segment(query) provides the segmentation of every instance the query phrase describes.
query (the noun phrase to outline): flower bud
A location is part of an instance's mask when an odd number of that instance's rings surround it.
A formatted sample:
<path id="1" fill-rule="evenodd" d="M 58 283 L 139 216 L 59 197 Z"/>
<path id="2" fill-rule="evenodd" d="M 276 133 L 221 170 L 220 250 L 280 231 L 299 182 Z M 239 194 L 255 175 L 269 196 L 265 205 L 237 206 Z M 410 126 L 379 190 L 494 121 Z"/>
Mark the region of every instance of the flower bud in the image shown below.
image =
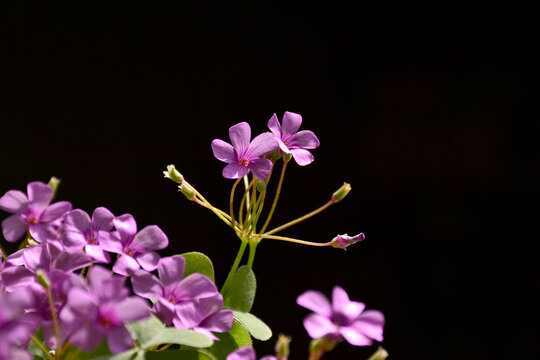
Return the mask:
<path id="1" fill-rule="evenodd" d="M 333 193 L 332 197 L 332 201 L 335 203 L 341 201 L 351 190 L 351 185 L 348 183 L 344 183 L 337 191 Z"/>
<path id="2" fill-rule="evenodd" d="M 385 360 L 388 356 L 389 355 L 387 351 L 384 348 L 380 347 L 371 355 L 368 360 Z"/>
<path id="3" fill-rule="evenodd" d="M 36 273 L 38 282 L 46 289 L 50 288 L 51 284 L 50 280 L 42 269 L 38 269 Z"/>
<path id="4" fill-rule="evenodd" d="M 52 189 L 53 191 L 53 198 L 55 197 L 60 183 L 61 183 L 60 179 L 57 178 L 53 176 L 49 181 L 48 184 Z"/>
<path id="5" fill-rule="evenodd" d="M 347 247 L 357 242 L 365 240 L 365 235 L 362 233 L 359 234 L 351 237 L 346 234 L 337 236 L 331 241 L 331 245 L 336 248 L 340 248 L 346 250 Z"/>
<path id="6" fill-rule="evenodd" d="M 283 334 L 279 334 L 276 344 L 275 348 L 276 356 L 278 360 L 287 360 L 288 357 L 290 352 L 289 350 L 289 346 L 291 339 L 291 337 L 289 337 Z"/>
<path id="7" fill-rule="evenodd" d="M 168 178 L 175 182 L 181 185 L 184 180 L 183 176 L 181 175 L 175 167 L 173 164 L 167 166 L 167 171 L 163 171 L 164 174 L 166 178 Z"/>
<path id="8" fill-rule="evenodd" d="M 256 178 L 256 189 L 261 193 L 265 192 L 266 190 L 266 185 L 265 181 L 260 179 Z"/>
<path id="9" fill-rule="evenodd" d="M 187 199 L 191 201 L 195 200 L 196 195 L 195 194 L 189 187 L 184 184 L 179 185 L 179 187 L 181 193 L 186 196 Z"/>

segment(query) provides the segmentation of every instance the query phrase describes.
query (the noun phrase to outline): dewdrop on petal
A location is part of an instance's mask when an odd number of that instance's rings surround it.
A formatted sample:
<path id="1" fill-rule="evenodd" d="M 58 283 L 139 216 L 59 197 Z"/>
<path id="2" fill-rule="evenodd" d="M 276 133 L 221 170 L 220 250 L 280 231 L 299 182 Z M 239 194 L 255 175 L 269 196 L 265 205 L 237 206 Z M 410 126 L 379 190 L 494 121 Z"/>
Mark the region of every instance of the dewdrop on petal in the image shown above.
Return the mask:
<path id="1" fill-rule="evenodd" d="M 355 236 L 348 236 L 347 234 L 341 235 L 336 236 L 331 242 L 331 245 L 336 248 L 340 248 L 346 250 L 347 247 L 357 242 L 365 240 L 365 234 L 361 233 Z"/>

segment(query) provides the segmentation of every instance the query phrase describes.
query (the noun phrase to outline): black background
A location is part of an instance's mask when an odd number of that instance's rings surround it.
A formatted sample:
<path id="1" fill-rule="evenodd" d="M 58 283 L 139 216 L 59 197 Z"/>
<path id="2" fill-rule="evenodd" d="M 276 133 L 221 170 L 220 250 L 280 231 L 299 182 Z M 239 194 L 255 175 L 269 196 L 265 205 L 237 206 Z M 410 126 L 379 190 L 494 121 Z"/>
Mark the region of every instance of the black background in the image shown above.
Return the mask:
<path id="1" fill-rule="evenodd" d="M 304 117 L 302 128 L 315 131 L 321 143 L 308 167 L 290 166 L 273 224 L 278 225 L 322 205 L 345 180 L 354 188 L 346 199 L 312 220 L 285 231 L 283 235 L 325 243 L 339 233 L 366 233 L 366 241 L 345 251 L 265 241 L 259 247 L 254 268 L 259 284 L 254 312 L 275 330 L 293 336 L 291 359 L 306 359 L 308 339 L 301 322 L 308 311 L 294 304 L 297 296 L 306 289 L 317 289 L 329 295 L 334 284 L 341 285 L 355 299 L 384 312 L 387 318 L 384 345 L 394 359 L 537 359 L 539 336 L 535 292 L 538 288 L 536 254 L 529 246 L 539 239 L 536 231 L 538 183 L 538 120 L 535 101 L 534 41 L 527 41 L 532 29 L 527 9 L 500 3 L 445 4 L 391 3 L 349 6 L 342 4 L 211 4 L 205 1 L 191 4 L 114 2 L 108 5 L 36 4 L 20 2 L 1 5 L 0 192 L 25 188 L 28 181 L 47 181 L 52 174 L 63 180 L 58 196 L 91 213 L 96 206 L 105 206 L 118 215 L 128 212 L 134 215 L 140 228 L 157 223 L 169 236 L 170 246 L 162 255 L 201 250 L 213 259 L 218 283 L 222 283 L 240 245 L 232 232 L 208 211 L 185 200 L 160 172 L 173 162 L 189 182 L 215 204 L 226 210 L 232 181 L 220 177 L 223 164 L 213 157 L 209 143 L 217 137 L 228 141 L 227 128 L 243 120 L 250 123 L 254 135 L 267 130 L 266 123 L 273 113 L 298 112 Z M 325 359 L 363 359 L 376 348 L 356 348 L 343 343 Z M 273 340 L 255 343 L 259 356 L 272 352 Z"/>

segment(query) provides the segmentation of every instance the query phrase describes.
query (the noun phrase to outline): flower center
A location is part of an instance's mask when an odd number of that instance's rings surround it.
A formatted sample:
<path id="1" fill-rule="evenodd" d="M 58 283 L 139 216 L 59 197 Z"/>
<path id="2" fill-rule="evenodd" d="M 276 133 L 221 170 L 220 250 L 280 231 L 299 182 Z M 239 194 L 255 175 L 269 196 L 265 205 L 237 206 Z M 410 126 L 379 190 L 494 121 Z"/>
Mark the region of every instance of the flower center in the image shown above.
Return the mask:
<path id="1" fill-rule="evenodd" d="M 112 320 L 107 316 L 105 315 L 101 315 L 98 321 L 101 326 L 106 329 L 110 328 L 112 325 Z"/>
<path id="2" fill-rule="evenodd" d="M 34 214 L 30 214 L 27 218 L 28 219 L 26 219 L 29 224 L 36 224 L 38 223 L 38 219 L 37 218 Z"/>
<path id="3" fill-rule="evenodd" d="M 94 236 L 91 236 L 88 240 L 88 244 L 93 245 L 97 244 L 97 242 Z"/>
<path id="4" fill-rule="evenodd" d="M 134 250 L 130 248 L 125 248 L 124 251 L 124 253 L 130 256 L 133 256 L 134 254 Z"/>
<path id="5" fill-rule="evenodd" d="M 174 299 L 173 295 L 169 295 L 166 300 L 171 303 L 174 304 L 178 303 L 177 302 L 175 298 Z"/>
<path id="6" fill-rule="evenodd" d="M 249 160 L 243 157 L 238 160 L 238 162 L 239 164 L 246 167 L 249 165 Z"/>

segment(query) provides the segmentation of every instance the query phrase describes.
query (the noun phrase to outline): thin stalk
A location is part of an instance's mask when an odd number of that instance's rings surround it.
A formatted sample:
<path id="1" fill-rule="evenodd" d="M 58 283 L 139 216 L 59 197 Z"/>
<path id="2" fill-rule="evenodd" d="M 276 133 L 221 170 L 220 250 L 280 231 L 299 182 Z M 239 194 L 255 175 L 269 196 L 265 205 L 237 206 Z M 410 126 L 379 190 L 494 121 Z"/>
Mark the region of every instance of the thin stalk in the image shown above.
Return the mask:
<path id="1" fill-rule="evenodd" d="M 34 335 L 31 335 L 31 339 L 41 350 L 48 358 L 50 360 L 54 360 L 53 356 L 49 353 L 49 349 L 47 349 L 45 345 L 38 340 Z"/>
<path id="2" fill-rule="evenodd" d="M 334 204 L 335 202 L 334 200 L 330 200 L 329 202 L 317 209 L 305 215 L 287 223 L 276 228 L 263 234 L 264 235 L 270 235 L 303 221 L 321 212 L 326 209 L 330 206 Z"/>
<path id="3" fill-rule="evenodd" d="M 264 205 L 264 200 L 266 195 L 266 191 L 260 195 L 259 196 L 257 200 L 257 202 L 255 206 L 255 212 L 252 231 L 254 233 L 256 233 L 256 226 L 261 213 Z"/>
<path id="4" fill-rule="evenodd" d="M 78 350 L 74 352 L 67 360 L 75 360 L 82 351 L 82 349 L 76 349 Z"/>
<path id="5" fill-rule="evenodd" d="M 247 266 L 251 269 L 253 265 L 256 250 L 257 244 L 258 246 L 258 241 L 250 241 L 249 246 L 249 254 Z"/>
<path id="6" fill-rule="evenodd" d="M 173 345 L 169 343 L 170 344 L 167 344 L 157 350 L 158 351 L 163 351 L 167 349 L 171 346 Z"/>
<path id="7" fill-rule="evenodd" d="M 3 259 L 5 260 L 7 256 L 5 251 L 1 245 L 0 243 L 0 251 L 2 258 Z"/>
<path id="8" fill-rule="evenodd" d="M 241 200 L 239 214 L 239 220 L 241 223 L 241 228 L 244 229 L 247 227 L 248 214 L 249 210 L 249 203 L 248 205 L 249 197 L 249 191 L 254 184 L 254 179 L 245 190 L 244 194 Z M 246 216 L 244 219 L 243 214 L 243 210 L 245 205 L 246 209 Z"/>
<path id="9" fill-rule="evenodd" d="M 261 233 L 264 233 L 268 226 L 275 210 L 280 194 L 286 169 L 288 162 L 283 161 L 282 169 L 278 185 L 272 206 L 265 222 L 262 228 L 261 229 Z"/>
<path id="10" fill-rule="evenodd" d="M 236 228 L 236 224 L 234 216 L 234 196 L 236 188 L 241 179 L 237 179 L 239 180 L 236 180 L 232 187 L 230 195 L 230 210 L 231 222 Z"/>
<path id="11" fill-rule="evenodd" d="M 259 239 L 269 239 L 278 240 L 296 243 L 304 245 L 320 247 L 331 246 L 333 242 L 319 243 L 306 241 L 287 237 L 271 235 L 263 234 L 258 234 L 253 236 Z"/>
<path id="12" fill-rule="evenodd" d="M 253 228 L 254 224 L 254 222 L 253 224 L 255 212 L 254 214 L 256 200 L 257 196 L 257 191 L 255 183 L 255 177 L 253 177 L 252 183 L 253 185 L 251 189 L 251 199 L 249 215 L 249 223 L 248 234 L 250 234 L 253 232 Z"/>
<path id="13" fill-rule="evenodd" d="M 56 340 L 56 347 L 57 349 L 61 349 L 62 345 L 60 341 L 60 336 L 59 331 L 57 314 L 54 307 L 54 303 L 52 295 L 52 292 L 50 286 L 46 289 L 48 301 L 50 307 L 51 315 L 53 322 Z"/>
<path id="14" fill-rule="evenodd" d="M 245 239 L 241 239 L 242 241 L 241 245 L 238 252 L 233 264 L 230 270 L 223 286 L 221 290 L 221 294 L 224 294 L 227 289 L 229 286 L 233 276 L 235 274 L 243 255 L 246 247 L 247 246 L 247 242 Z"/>
<path id="15" fill-rule="evenodd" d="M 230 221 L 232 222 L 230 218 L 228 219 L 229 215 L 211 205 L 193 186 L 185 181 L 184 180 L 184 184 L 190 188 L 195 194 L 197 198 L 198 198 L 205 204 L 207 208 L 213 212 L 221 219 L 225 222 L 227 223 L 226 219 Z M 228 225 L 231 226 L 233 225 Z"/>

